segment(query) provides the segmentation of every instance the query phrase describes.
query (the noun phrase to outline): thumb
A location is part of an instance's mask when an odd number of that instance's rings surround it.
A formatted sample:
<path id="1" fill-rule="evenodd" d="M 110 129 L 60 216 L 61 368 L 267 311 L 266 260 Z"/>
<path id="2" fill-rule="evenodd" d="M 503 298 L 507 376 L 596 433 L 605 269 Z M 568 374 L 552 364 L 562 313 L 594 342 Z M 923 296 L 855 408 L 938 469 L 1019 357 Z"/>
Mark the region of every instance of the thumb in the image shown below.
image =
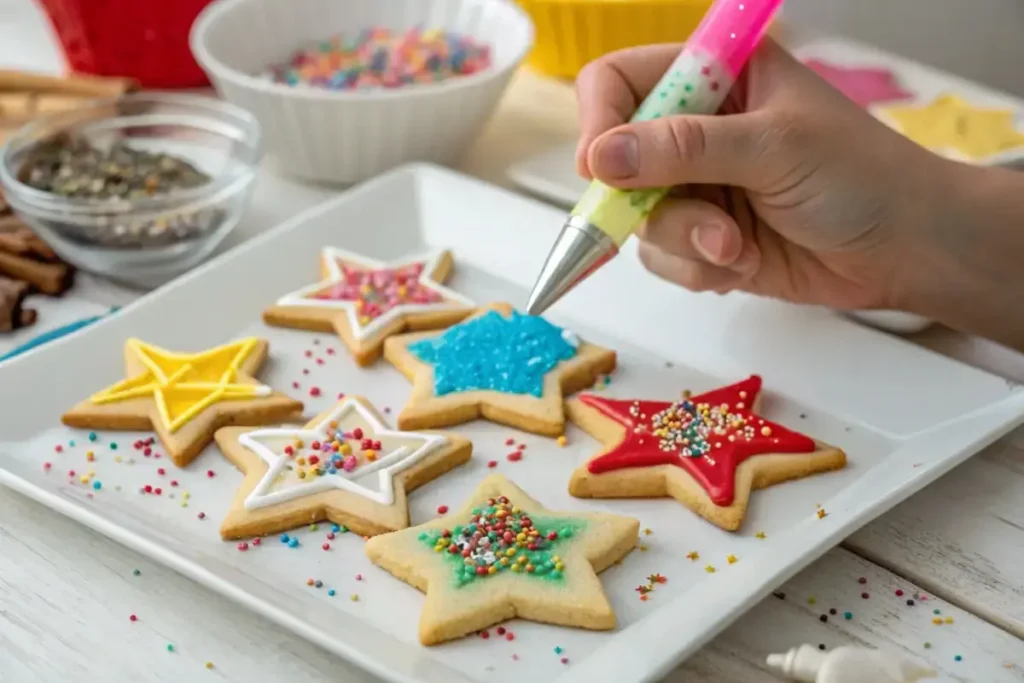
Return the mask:
<path id="1" fill-rule="evenodd" d="M 622 125 L 606 132 L 592 142 L 587 154 L 588 166 L 594 177 L 614 187 L 625 188 L 666 187 L 683 184 L 721 184 L 745 187 L 756 191 L 765 179 L 765 161 L 773 157 L 768 148 L 775 147 L 769 127 L 758 112 L 717 116 L 676 116 Z"/>

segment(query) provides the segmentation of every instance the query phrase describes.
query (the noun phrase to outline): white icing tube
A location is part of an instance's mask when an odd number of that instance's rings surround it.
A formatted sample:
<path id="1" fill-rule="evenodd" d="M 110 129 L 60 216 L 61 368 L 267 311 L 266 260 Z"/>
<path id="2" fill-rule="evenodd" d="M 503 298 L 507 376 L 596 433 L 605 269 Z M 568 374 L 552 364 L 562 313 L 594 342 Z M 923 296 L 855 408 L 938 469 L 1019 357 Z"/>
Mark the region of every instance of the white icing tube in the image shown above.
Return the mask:
<path id="1" fill-rule="evenodd" d="M 842 647 L 827 652 L 810 645 L 803 645 L 784 654 L 770 654 L 766 661 L 769 667 L 791 680 L 806 683 L 915 683 L 923 679 L 935 678 L 938 674 L 935 669 L 917 660 L 900 654 L 862 648 Z"/>

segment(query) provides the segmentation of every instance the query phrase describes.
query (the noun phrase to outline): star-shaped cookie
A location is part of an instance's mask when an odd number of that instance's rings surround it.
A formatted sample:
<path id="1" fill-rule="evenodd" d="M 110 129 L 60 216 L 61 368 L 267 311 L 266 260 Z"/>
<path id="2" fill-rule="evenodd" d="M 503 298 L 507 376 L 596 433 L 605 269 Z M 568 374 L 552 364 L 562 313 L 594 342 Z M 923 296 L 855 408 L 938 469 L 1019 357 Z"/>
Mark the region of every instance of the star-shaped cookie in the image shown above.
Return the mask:
<path id="1" fill-rule="evenodd" d="M 882 102 L 903 101 L 913 99 L 914 95 L 900 86 L 893 72 L 886 68 L 848 67 L 836 65 L 817 59 L 808 59 L 804 63 L 831 85 L 863 108 Z"/>
<path id="2" fill-rule="evenodd" d="M 461 424 L 480 417 L 542 435 L 559 436 L 564 430 L 563 395 L 573 393 L 592 384 L 598 376 L 612 372 L 616 364 L 616 352 L 580 340 L 571 332 L 555 326 L 542 318 L 520 314 L 507 304 L 493 304 L 479 310 L 470 318 L 441 332 L 417 333 L 392 337 L 385 341 L 384 357 L 413 382 L 412 395 L 398 417 L 399 426 L 406 429 L 441 427 Z"/>
<path id="3" fill-rule="evenodd" d="M 337 332 L 361 367 L 368 365 L 379 359 L 383 342 L 387 337 L 408 330 L 428 330 L 442 328 L 461 320 L 472 312 L 473 304 L 466 298 L 442 285 L 453 269 L 453 259 L 447 250 L 390 263 L 385 263 L 329 246 L 321 251 L 322 281 L 286 295 L 265 311 L 262 317 L 268 325 L 324 332 Z"/>
<path id="4" fill-rule="evenodd" d="M 135 431 L 152 429 L 156 432 L 170 459 L 180 467 L 186 466 L 210 443 L 217 428 L 230 424 L 261 425 L 285 419 L 303 410 L 302 403 L 259 383 L 254 376 L 267 358 L 269 344 L 261 339 L 247 338 L 196 353 L 171 352 L 136 339 L 128 339 L 125 344 L 125 379 L 95 394 L 63 415 L 62 420 L 68 427 Z"/>
<path id="5" fill-rule="evenodd" d="M 540 622 L 597 630 L 612 630 L 617 622 L 597 575 L 626 556 L 636 544 L 639 520 L 605 513 L 562 513 L 549 511 L 501 475 L 492 475 L 483 481 L 460 512 L 409 529 L 371 538 L 364 546 L 371 561 L 427 595 L 419 623 L 419 641 L 427 646 L 458 638 L 515 617 Z"/>
<path id="6" fill-rule="evenodd" d="M 676 401 L 613 399 L 586 393 L 566 403 L 571 420 L 604 444 L 604 449 L 575 471 L 570 479 L 569 492 L 576 497 L 614 498 L 673 497 L 709 521 L 728 531 L 741 527 L 751 490 L 844 467 L 847 459 L 842 451 L 765 419 L 755 412 L 763 385 L 759 376 L 752 376 L 742 382 Z"/>
<path id="7" fill-rule="evenodd" d="M 266 535 L 325 520 L 341 524 L 366 537 L 408 527 L 407 493 L 471 459 L 472 443 L 458 435 L 430 432 L 402 432 L 389 429 L 371 404 L 363 398 L 349 396 L 302 428 L 273 428 L 267 429 L 223 428 L 216 433 L 217 442 L 222 451 L 246 476 L 221 527 L 222 538 L 229 539 Z"/>
<path id="8" fill-rule="evenodd" d="M 953 159 L 971 162 L 988 162 L 1005 155 L 1024 154 L 1024 133 L 1018 126 L 1019 112 L 1009 109 L 982 108 L 970 104 L 955 96 L 946 94 L 938 97 L 927 105 L 903 105 L 878 108 L 877 117 L 923 147 Z"/>

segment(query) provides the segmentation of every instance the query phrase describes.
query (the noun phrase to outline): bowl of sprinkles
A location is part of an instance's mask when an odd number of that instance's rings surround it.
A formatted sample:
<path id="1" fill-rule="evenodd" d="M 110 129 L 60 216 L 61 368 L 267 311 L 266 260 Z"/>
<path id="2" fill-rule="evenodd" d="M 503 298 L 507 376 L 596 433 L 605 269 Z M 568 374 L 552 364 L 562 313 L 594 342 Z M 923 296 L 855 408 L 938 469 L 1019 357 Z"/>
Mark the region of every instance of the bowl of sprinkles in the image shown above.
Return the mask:
<path id="1" fill-rule="evenodd" d="M 75 109 L 37 119 L 11 137 L 0 158 L 0 180 L 11 208 L 63 258 L 84 270 L 97 273 L 134 287 L 151 288 L 182 274 L 205 259 L 236 226 L 247 203 L 260 154 L 260 128 L 249 112 L 212 98 L 158 93 L 138 93 L 111 100 L 98 100 Z"/>
<path id="2" fill-rule="evenodd" d="M 532 46 L 533 26 L 516 4 L 500 0 L 319 0 L 216 0 L 197 19 L 189 39 L 195 56 L 223 98 L 254 113 L 265 133 L 268 149 L 284 172 L 304 179 L 346 184 L 360 181 L 405 163 L 423 161 L 449 165 L 459 160 L 493 112 L 512 75 Z"/>

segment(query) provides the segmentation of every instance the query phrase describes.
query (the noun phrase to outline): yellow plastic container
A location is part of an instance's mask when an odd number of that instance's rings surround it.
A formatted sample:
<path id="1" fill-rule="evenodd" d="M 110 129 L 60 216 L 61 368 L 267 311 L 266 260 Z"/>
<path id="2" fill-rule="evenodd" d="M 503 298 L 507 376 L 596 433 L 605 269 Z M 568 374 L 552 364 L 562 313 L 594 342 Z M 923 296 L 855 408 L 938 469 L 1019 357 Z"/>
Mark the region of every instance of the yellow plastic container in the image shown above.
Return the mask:
<path id="1" fill-rule="evenodd" d="M 554 77 L 574 78 L 585 64 L 605 54 L 619 49 L 646 44 L 684 41 L 697 26 L 711 5 L 712 0 L 516 0 L 536 25 L 535 46 L 527 61 L 536 70 Z"/>

